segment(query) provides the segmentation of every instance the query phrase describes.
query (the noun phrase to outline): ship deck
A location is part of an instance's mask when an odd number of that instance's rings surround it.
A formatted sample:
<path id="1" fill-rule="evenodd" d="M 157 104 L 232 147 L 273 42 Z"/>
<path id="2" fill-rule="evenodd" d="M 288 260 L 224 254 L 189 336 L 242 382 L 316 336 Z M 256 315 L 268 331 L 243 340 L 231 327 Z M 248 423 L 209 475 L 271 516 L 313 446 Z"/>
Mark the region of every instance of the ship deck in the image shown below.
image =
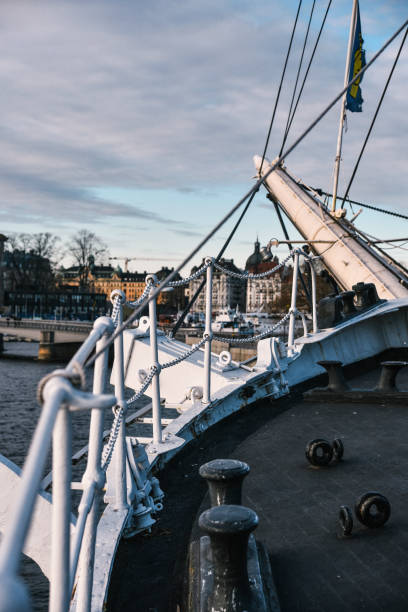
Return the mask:
<path id="1" fill-rule="evenodd" d="M 370 403 L 304 401 L 298 394 L 275 402 L 264 401 L 214 427 L 172 461 L 160 477 L 161 485 L 166 494 L 165 510 L 150 534 L 121 542 L 113 574 L 108 605 L 108 610 L 175 611 L 181 596 L 189 540 L 199 538 L 198 516 L 209 504 L 206 485 L 198 474 L 198 467 L 211 459 L 228 457 L 246 461 L 252 470 L 244 482 L 243 503 L 257 512 L 260 522 L 254 536 L 266 544 L 282 612 L 352 611 L 361 610 L 397 612 L 408 608 L 408 513 L 408 422 L 407 405 L 390 402 Z M 340 538 L 338 519 L 339 506 L 345 504 L 354 511 L 354 503 L 361 494 L 373 490 L 384 494 L 391 502 L 391 517 L 383 528 L 367 530 L 355 518 L 352 538 Z M 318 436 L 327 439 L 341 438 L 345 448 L 343 460 L 324 468 L 312 468 L 305 459 L 305 443 Z M 373 388 L 378 378 L 378 367 L 352 378 L 351 385 L 356 388 Z M 398 373 L 397 384 L 401 390 L 408 390 L 408 368 Z"/>

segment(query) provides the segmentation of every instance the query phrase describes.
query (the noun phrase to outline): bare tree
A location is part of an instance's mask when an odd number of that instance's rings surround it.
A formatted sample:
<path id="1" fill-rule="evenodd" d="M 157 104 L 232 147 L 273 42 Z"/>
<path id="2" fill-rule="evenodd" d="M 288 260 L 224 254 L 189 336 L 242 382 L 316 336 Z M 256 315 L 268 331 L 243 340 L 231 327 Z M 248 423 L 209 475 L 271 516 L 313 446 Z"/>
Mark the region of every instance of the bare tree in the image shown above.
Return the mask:
<path id="1" fill-rule="evenodd" d="M 21 233 L 11 234 L 6 244 L 6 248 L 9 272 L 12 279 L 12 289 L 40 291 L 47 291 L 54 288 L 54 271 L 57 263 L 56 259 L 57 253 L 57 245 L 60 239 L 48 232 L 35 234 Z"/>
<path id="2" fill-rule="evenodd" d="M 80 279 L 80 286 L 85 289 L 88 285 L 88 281 L 89 271 L 95 263 L 102 263 L 104 259 L 108 256 L 108 251 L 107 246 L 96 234 L 85 229 L 81 229 L 76 234 L 72 236 L 70 241 L 67 246 L 67 251 L 72 257 L 75 263 L 78 267 L 78 275 Z"/>

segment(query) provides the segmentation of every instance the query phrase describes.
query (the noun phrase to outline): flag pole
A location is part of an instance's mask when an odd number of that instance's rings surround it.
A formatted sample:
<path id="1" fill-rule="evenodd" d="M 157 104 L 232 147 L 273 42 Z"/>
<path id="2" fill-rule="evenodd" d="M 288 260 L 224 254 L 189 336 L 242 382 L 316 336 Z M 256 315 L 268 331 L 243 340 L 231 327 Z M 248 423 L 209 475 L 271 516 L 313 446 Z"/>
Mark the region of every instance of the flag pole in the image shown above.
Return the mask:
<path id="1" fill-rule="evenodd" d="M 336 203 L 338 183 L 341 155 L 342 141 L 344 125 L 347 92 L 346 90 L 342 98 L 338 135 L 336 155 L 335 159 L 334 176 L 332 194 L 332 212 L 336 211 Z M 346 87 L 349 80 L 349 76 L 352 50 L 356 25 L 356 21 L 358 0 L 353 0 L 353 6 L 351 19 L 347 53 L 345 73 L 344 83 L 344 87 Z"/>

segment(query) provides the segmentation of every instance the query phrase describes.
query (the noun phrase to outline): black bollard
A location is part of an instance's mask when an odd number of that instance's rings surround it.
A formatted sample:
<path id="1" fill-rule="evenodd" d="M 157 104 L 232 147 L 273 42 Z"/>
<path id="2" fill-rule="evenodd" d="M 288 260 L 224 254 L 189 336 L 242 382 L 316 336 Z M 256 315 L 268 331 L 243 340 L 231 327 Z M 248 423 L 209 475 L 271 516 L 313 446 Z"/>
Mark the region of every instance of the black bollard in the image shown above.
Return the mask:
<path id="1" fill-rule="evenodd" d="M 209 491 L 211 506 L 218 506 L 223 504 L 234 505 L 240 505 L 241 503 L 243 481 L 251 469 L 246 463 L 237 460 L 227 459 L 218 459 L 208 462 L 200 467 L 199 472 L 202 477 L 207 480 Z"/>
<path id="2" fill-rule="evenodd" d="M 200 528 L 208 535 L 210 539 L 212 574 L 212 585 L 204 595 L 206 602 L 205 609 L 227 612 L 235 612 L 254 611 L 259 608 L 255 602 L 248 575 L 247 562 L 248 539 L 250 534 L 258 525 L 258 518 L 255 512 L 243 506 L 237 505 L 223 505 L 214 507 L 206 511 L 200 516 L 199 523 Z"/>
<path id="3" fill-rule="evenodd" d="M 387 392 L 394 392 L 398 390 L 396 386 L 396 377 L 401 368 L 406 367 L 408 364 L 407 362 L 399 361 L 386 361 L 381 363 L 381 369 L 379 382 L 375 388 L 376 391 Z"/>
<path id="4" fill-rule="evenodd" d="M 349 389 L 349 388 L 344 378 L 344 375 L 342 369 L 342 364 L 340 361 L 330 360 L 323 360 L 316 363 L 321 366 L 325 368 L 328 374 L 328 384 L 327 389 L 331 391 L 338 392 L 342 392 Z"/>
<path id="5" fill-rule="evenodd" d="M 353 291 L 346 291 L 341 293 L 340 292 L 339 297 L 341 298 L 343 306 L 343 314 L 346 316 L 353 314 L 357 312 L 357 310 L 354 303 L 355 292 Z"/>

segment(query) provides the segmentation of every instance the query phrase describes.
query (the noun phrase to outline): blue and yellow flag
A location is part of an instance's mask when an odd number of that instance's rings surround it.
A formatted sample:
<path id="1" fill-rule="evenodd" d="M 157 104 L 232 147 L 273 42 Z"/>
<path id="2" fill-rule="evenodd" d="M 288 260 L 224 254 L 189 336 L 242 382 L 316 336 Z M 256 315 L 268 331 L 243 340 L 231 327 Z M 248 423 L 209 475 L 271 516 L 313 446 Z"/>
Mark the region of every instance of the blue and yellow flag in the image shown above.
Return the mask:
<path id="1" fill-rule="evenodd" d="M 349 81 L 351 81 L 358 72 L 366 65 L 365 56 L 365 52 L 362 47 L 364 41 L 362 37 L 359 7 L 357 4 L 357 14 L 356 23 L 349 75 Z M 346 109 L 352 112 L 361 112 L 363 100 L 360 85 L 363 75 L 347 90 L 346 105 Z"/>

